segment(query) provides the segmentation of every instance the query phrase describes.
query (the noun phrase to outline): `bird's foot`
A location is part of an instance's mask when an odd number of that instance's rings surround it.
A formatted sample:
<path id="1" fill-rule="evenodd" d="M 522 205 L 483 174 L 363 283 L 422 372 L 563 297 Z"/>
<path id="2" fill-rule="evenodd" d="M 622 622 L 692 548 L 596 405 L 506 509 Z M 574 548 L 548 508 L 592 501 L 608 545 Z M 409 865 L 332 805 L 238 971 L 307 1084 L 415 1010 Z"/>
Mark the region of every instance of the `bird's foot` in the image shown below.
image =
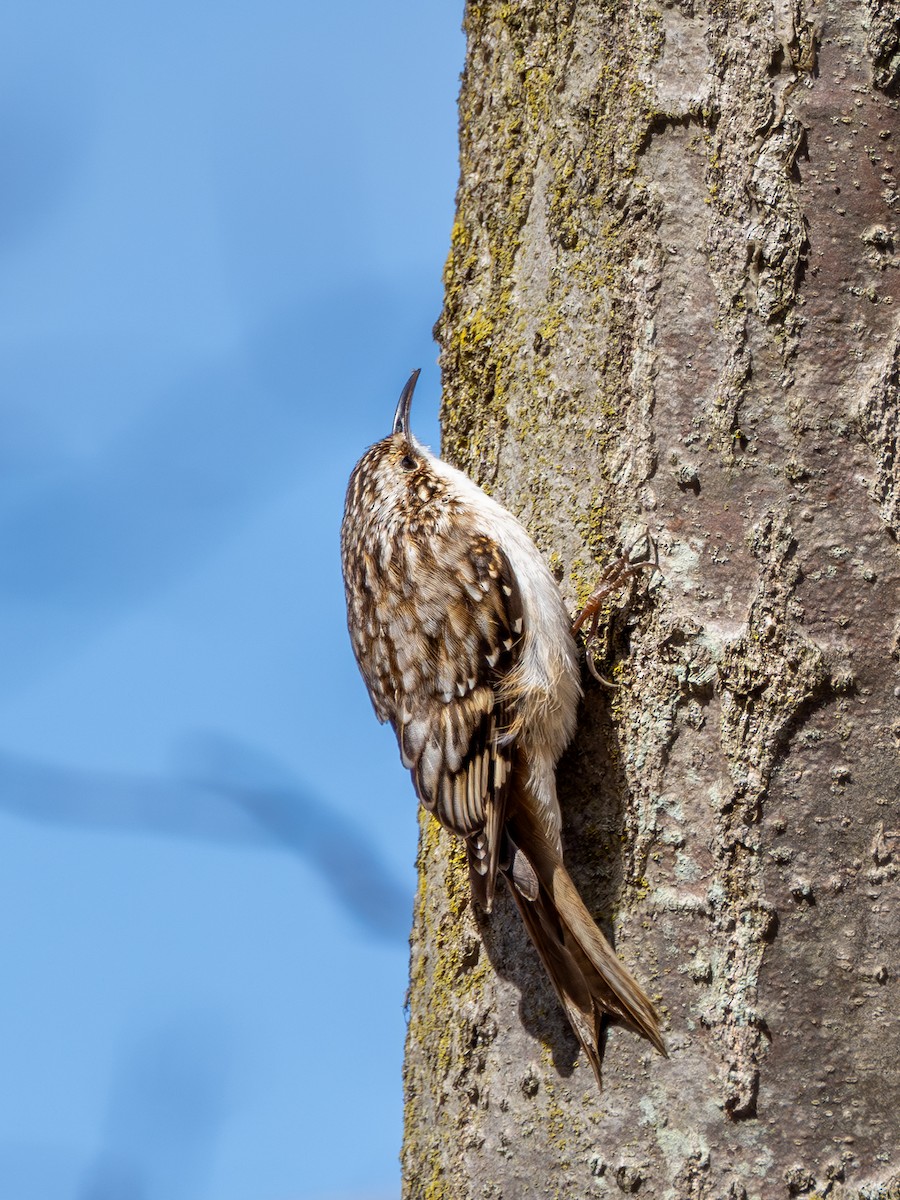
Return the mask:
<path id="1" fill-rule="evenodd" d="M 573 622 L 572 629 L 573 634 L 586 627 L 585 646 L 587 665 L 594 678 L 603 686 L 614 690 L 616 685 L 602 676 L 597 669 L 592 650 L 599 639 L 599 623 L 603 601 L 630 580 L 644 571 L 659 572 L 658 545 L 647 528 L 642 535 L 619 557 L 606 566 L 601 573 L 598 584 Z M 646 557 L 638 561 L 633 561 L 632 556 L 642 546 L 646 547 Z"/>

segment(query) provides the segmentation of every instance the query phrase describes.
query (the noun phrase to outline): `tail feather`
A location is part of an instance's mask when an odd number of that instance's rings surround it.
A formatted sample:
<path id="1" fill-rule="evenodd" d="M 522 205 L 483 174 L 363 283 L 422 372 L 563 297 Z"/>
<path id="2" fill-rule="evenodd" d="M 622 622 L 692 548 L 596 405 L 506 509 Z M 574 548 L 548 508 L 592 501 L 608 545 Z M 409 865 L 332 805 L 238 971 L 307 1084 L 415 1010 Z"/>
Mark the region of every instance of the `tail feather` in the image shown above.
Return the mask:
<path id="1" fill-rule="evenodd" d="M 600 1039 L 604 1014 L 618 1018 L 649 1040 L 662 1055 L 668 1057 L 653 1004 L 630 972 L 625 968 L 592 918 L 558 855 L 539 834 L 534 841 L 517 821 L 519 852 L 529 859 L 540 884 L 536 897 L 524 895 L 509 871 L 506 878 L 527 929 L 600 1085 Z"/>
<path id="2" fill-rule="evenodd" d="M 564 927 L 564 935 L 588 982 L 591 992 L 606 1011 L 622 1019 L 653 1044 L 667 1058 L 667 1051 L 659 1027 L 659 1020 L 653 1004 L 633 975 L 627 970 L 593 920 L 563 865 L 558 863 L 553 880 L 553 900 Z"/>
<path id="3" fill-rule="evenodd" d="M 600 1040 L 602 1013 L 598 1011 L 583 973 L 578 967 L 565 945 L 563 937 L 546 928 L 545 917 L 540 901 L 530 902 L 520 895 L 513 885 L 509 885 L 529 935 L 538 952 L 570 1023 L 595 1074 L 598 1086 L 602 1087 L 600 1052 Z"/>

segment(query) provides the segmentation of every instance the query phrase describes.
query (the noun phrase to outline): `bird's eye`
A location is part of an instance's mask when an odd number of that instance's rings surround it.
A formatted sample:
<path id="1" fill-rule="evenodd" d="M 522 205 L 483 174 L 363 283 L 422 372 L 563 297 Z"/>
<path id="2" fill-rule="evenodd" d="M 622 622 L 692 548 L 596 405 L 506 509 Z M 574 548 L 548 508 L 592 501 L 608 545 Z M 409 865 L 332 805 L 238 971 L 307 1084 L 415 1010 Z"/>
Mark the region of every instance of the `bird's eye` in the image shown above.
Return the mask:
<path id="1" fill-rule="evenodd" d="M 407 454 L 401 460 L 400 464 L 402 468 L 407 471 L 413 470 L 416 466 L 416 461 L 412 456 Z"/>

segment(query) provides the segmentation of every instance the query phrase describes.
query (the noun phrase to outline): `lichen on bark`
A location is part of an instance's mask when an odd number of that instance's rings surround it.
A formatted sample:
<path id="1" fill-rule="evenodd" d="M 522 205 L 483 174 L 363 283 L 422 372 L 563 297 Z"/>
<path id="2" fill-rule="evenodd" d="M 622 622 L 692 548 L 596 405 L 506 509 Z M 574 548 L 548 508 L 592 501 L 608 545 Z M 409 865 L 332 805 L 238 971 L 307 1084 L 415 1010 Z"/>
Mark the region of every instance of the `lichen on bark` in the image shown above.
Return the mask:
<path id="1" fill-rule="evenodd" d="M 459 849 L 424 816 L 410 990 L 404 1185 L 406 1200 L 647 1195 L 657 1198 L 881 1200 L 898 1192 L 900 1109 L 897 937 L 900 562 L 897 555 L 900 298 L 895 161 L 900 135 L 896 9 L 878 0 L 839 6 L 835 0 L 480 1 L 467 6 L 467 61 L 460 101 L 461 176 L 440 321 L 444 453 L 523 517 L 576 608 L 609 558 L 648 526 L 659 546 L 662 577 L 637 579 L 606 611 L 600 655 L 614 691 L 588 677 L 579 731 L 558 772 L 569 866 L 587 902 L 665 1013 L 671 1059 L 663 1062 L 627 1031 L 610 1029 L 599 1095 L 510 905 L 501 896 L 490 919 L 472 910 Z"/>

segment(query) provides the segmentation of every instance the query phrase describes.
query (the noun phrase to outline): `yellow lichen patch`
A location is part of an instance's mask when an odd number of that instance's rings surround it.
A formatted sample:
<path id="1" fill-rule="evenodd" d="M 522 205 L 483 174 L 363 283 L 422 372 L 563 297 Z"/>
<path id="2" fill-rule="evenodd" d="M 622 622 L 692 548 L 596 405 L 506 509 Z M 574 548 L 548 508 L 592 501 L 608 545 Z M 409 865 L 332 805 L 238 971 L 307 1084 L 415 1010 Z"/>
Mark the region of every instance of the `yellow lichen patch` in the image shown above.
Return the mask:
<path id="1" fill-rule="evenodd" d="M 440 1129 L 435 1128 L 430 1116 L 431 1108 L 424 1109 L 423 1091 L 431 1097 L 442 1092 L 461 1064 L 458 1007 L 461 994 L 478 998 L 490 968 L 485 955 L 480 952 L 480 938 L 471 920 L 468 872 L 463 842 L 447 833 L 431 815 L 420 809 L 419 876 L 409 990 L 410 1021 L 407 1037 L 407 1063 L 413 1055 L 428 1064 L 426 1076 L 413 1081 L 408 1070 L 405 1075 L 406 1090 L 404 1160 L 420 1164 L 415 1193 L 436 1200 L 446 1200 L 455 1195 L 445 1176 Z M 426 1179 L 421 1174 L 421 1163 L 427 1163 Z"/>
<path id="2" fill-rule="evenodd" d="M 485 342 L 490 343 L 494 328 L 493 322 L 488 318 L 483 309 L 478 309 L 461 323 L 457 337 L 459 348 L 461 352 Z"/>

